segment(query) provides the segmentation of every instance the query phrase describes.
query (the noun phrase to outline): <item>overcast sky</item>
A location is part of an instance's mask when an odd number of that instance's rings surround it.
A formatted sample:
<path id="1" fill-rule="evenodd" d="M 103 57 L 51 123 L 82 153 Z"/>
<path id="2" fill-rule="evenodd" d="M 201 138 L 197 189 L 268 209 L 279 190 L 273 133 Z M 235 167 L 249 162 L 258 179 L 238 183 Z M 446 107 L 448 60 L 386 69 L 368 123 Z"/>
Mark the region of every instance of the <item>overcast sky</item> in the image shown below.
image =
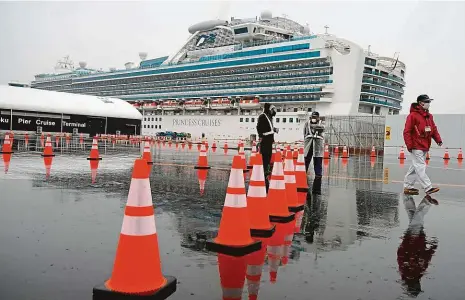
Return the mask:
<path id="1" fill-rule="evenodd" d="M 323 33 L 325 24 L 329 26 L 329 32 L 357 43 L 365 48 L 370 44 L 372 52 L 385 56 L 392 56 L 399 51 L 401 61 L 405 62 L 407 67 L 406 78 L 407 84 L 403 105 L 405 110 L 418 94 L 425 93 L 436 99 L 431 108 L 433 112 L 465 113 L 465 101 L 461 96 L 465 81 L 465 2 L 381 1 L 358 2 L 264 1 L 171 1 L 149 2 L 0 2 L 0 85 L 13 81 L 30 82 L 37 73 L 52 72 L 57 60 L 68 54 L 77 66 L 78 61 L 87 61 L 88 67 L 107 69 L 111 67 L 123 68 L 126 61 L 138 62 L 138 52 L 147 51 L 149 58 L 168 55 L 179 49 L 189 36 L 187 27 L 200 21 L 219 18 L 230 19 L 231 16 L 242 18 L 259 16 L 262 10 L 269 10 L 275 15 L 285 15 L 302 24 L 309 23 L 312 32 Z"/>

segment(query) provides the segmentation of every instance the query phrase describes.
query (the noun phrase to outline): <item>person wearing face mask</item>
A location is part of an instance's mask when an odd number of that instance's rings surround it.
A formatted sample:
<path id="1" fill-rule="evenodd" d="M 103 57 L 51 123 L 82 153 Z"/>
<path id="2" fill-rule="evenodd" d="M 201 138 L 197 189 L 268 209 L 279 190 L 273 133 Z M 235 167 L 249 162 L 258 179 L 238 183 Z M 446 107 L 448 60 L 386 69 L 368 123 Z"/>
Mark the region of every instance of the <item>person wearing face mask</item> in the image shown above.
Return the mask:
<path id="1" fill-rule="evenodd" d="M 318 112 L 313 112 L 310 117 L 307 121 L 304 126 L 304 145 L 305 163 L 306 173 L 313 157 L 314 163 L 314 167 L 315 177 L 322 177 L 322 162 L 324 151 L 324 131 L 325 127 L 323 123 L 320 119 L 320 116 Z"/>
<path id="2" fill-rule="evenodd" d="M 429 111 L 430 104 L 432 100 L 428 95 L 423 94 L 417 97 L 417 102 L 411 104 L 410 113 L 407 117 L 403 133 L 404 139 L 407 149 L 411 154 L 412 163 L 404 179 L 404 194 L 409 195 L 419 195 L 419 190 L 413 187 L 417 179 L 427 195 L 440 191 L 438 187 L 433 187 L 431 182 L 426 173 L 426 155 L 430 148 L 432 138 L 441 147 L 443 142 L 433 119 L 433 115 Z"/>
<path id="3" fill-rule="evenodd" d="M 273 118 L 276 114 L 276 108 L 274 105 L 270 105 L 270 103 L 265 103 L 263 113 L 258 117 L 257 122 L 257 131 L 259 138 L 259 150 L 262 155 L 265 178 L 266 178 L 270 171 L 270 164 L 272 153 L 272 148 L 274 141 L 274 134 L 279 132 L 279 130 L 273 126 Z"/>

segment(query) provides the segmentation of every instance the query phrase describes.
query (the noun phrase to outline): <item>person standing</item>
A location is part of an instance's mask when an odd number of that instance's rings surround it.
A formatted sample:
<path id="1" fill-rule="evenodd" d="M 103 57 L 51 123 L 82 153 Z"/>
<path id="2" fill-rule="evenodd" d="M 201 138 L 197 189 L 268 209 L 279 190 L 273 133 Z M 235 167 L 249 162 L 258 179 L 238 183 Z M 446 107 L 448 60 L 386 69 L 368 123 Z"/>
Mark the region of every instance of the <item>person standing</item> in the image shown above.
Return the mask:
<path id="1" fill-rule="evenodd" d="M 433 187 L 431 182 L 426 173 L 426 163 L 425 161 L 426 155 L 430 148 L 432 139 L 441 147 L 443 142 L 433 119 L 433 115 L 429 112 L 430 102 L 433 100 L 427 95 L 423 94 L 417 97 L 417 102 L 411 104 L 410 113 L 406 120 L 403 135 L 407 149 L 411 154 L 412 163 L 404 179 L 404 194 L 409 195 L 419 195 L 419 190 L 413 187 L 417 179 L 426 193 L 431 194 L 439 191 L 439 188 Z"/>
<path id="2" fill-rule="evenodd" d="M 315 111 L 311 115 L 309 120 L 307 120 L 304 126 L 304 144 L 305 164 L 306 172 L 307 172 L 312 159 L 313 158 L 315 177 L 322 177 L 322 163 L 324 151 L 324 133 L 325 127 L 320 117 L 319 113 Z"/>
<path id="3" fill-rule="evenodd" d="M 265 179 L 269 173 L 270 164 L 272 153 L 272 148 L 274 141 L 274 134 L 278 133 L 278 129 L 273 127 L 273 118 L 276 114 L 276 108 L 274 105 L 270 105 L 270 103 L 265 103 L 263 113 L 258 117 L 256 126 L 259 139 L 259 150 L 262 155 Z"/>

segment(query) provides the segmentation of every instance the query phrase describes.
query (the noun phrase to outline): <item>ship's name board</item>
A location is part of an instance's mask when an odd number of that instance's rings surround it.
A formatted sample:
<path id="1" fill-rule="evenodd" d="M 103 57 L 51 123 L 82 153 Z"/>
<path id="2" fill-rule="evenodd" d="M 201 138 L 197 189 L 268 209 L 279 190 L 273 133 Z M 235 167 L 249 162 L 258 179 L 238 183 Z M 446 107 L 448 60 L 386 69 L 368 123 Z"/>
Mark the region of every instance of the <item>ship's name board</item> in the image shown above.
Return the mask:
<path id="1" fill-rule="evenodd" d="M 192 126 L 211 127 L 220 127 L 222 122 L 221 123 L 221 119 L 173 119 L 173 121 L 172 125 L 175 126 Z"/>

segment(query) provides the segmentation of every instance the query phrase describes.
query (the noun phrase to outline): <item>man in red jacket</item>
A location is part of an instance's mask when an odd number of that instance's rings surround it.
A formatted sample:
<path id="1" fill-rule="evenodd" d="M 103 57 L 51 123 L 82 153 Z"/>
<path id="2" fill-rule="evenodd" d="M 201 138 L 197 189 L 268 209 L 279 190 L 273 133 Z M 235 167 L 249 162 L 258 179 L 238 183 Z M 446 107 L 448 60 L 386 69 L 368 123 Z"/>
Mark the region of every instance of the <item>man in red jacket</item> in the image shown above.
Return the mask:
<path id="1" fill-rule="evenodd" d="M 420 191 L 413 187 L 417 179 L 426 193 L 431 194 L 439 191 L 439 188 L 433 187 L 429 178 L 426 173 L 426 165 L 425 161 L 426 155 L 430 148 L 432 137 L 440 147 L 442 144 L 442 140 L 433 119 L 433 115 L 429 113 L 429 107 L 432 100 L 426 95 L 421 95 L 417 97 L 417 103 L 412 103 L 409 114 L 406 120 L 405 127 L 403 133 L 405 143 L 408 150 L 411 153 L 412 163 L 404 179 L 404 194 L 413 195 L 417 195 Z"/>

